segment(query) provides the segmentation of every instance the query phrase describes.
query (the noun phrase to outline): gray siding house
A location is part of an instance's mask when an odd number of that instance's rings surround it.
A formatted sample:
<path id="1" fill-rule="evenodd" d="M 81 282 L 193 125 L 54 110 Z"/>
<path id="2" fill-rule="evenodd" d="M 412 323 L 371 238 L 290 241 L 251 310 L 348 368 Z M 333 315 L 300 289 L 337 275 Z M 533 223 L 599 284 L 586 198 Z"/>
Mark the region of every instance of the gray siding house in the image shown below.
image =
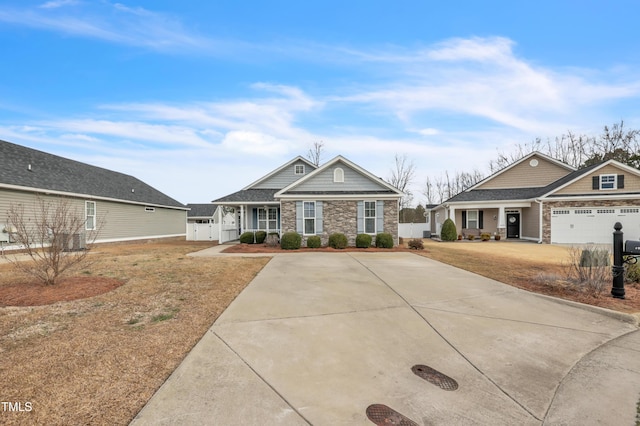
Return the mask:
<path id="1" fill-rule="evenodd" d="M 68 159 L 4 141 L 0 141 L 0 231 L 6 231 L 7 212 L 11 205 L 23 204 L 27 212 L 36 208 L 38 199 L 55 201 L 61 198 L 71 201 L 72 207 L 85 215 L 87 235 L 97 231 L 101 224 L 96 242 L 109 242 L 142 239 L 186 236 L 187 207 L 136 178 L 132 176 Z M 0 238 L 7 240 L 7 232 L 0 232 Z"/>
<path id="2" fill-rule="evenodd" d="M 299 156 L 239 191 L 213 201 L 217 204 L 235 209 L 237 213 L 238 232 L 262 230 L 269 232 L 299 232 L 303 237 L 303 245 L 309 235 L 319 235 L 325 245 L 330 234 L 338 232 L 346 234 L 350 245 L 355 245 L 356 234 L 365 233 L 373 235 L 383 232 L 390 233 L 398 245 L 398 205 L 403 193 L 383 180 L 343 157 L 338 156 L 319 167 Z"/>

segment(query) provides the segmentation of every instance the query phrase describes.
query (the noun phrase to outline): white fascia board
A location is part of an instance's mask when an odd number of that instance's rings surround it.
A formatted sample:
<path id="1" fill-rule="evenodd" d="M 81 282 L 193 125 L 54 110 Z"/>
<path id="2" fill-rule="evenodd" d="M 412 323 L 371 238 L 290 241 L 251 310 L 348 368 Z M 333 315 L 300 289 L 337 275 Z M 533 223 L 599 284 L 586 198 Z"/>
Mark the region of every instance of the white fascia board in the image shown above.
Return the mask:
<path id="1" fill-rule="evenodd" d="M 482 208 L 517 207 L 531 207 L 533 200 L 504 200 L 502 201 L 483 201 L 473 202 L 471 201 L 446 203 L 446 207 L 453 207 L 457 209 L 462 208 Z"/>
<path id="2" fill-rule="evenodd" d="M 398 200 L 402 197 L 396 195 L 382 194 L 293 194 L 289 195 L 284 195 L 277 198 L 284 201 L 297 200 L 360 200 L 364 199 L 381 200 Z"/>
<path id="3" fill-rule="evenodd" d="M 71 193 L 67 192 L 52 190 L 35 188 L 4 184 L 0 184 L 0 188 L 20 191 L 46 195 L 57 195 L 74 198 L 80 198 L 88 200 L 97 200 L 115 202 L 119 203 L 155 207 L 179 210 L 189 211 L 191 208 L 174 206 L 169 206 L 158 204 L 126 200 L 99 196 L 88 194 Z"/>
<path id="4" fill-rule="evenodd" d="M 286 168 L 292 166 L 296 162 L 300 160 L 304 161 L 308 165 L 313 169 L 312 173 L 318 168 L 317 166 L 301 156 L 297 156 L 288 162 L 255 181 L 241 189 L 244 190 L 251 189 L 255 185 L 273 176 Z"/>
<path id="5" fill-rule="evenodd" d="M 598 195 L 569 196 L 547 197 L 540 200 L 544 202 L 565 201 L 594 201 L 609 200 L 613 201 L 620 200 L 640 200 L 640 193 L 625 193 L 621 194 L 608 194 Z"/>

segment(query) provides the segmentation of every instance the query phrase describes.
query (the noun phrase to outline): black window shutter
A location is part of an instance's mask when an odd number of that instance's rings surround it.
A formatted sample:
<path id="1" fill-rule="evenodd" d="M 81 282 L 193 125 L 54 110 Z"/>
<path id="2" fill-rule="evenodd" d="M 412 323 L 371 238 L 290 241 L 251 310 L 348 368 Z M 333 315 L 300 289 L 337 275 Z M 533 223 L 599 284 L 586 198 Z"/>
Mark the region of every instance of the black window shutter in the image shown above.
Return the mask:
<path id="1" fill-rule="evenodd" d="M 624 188 L 624 175 L 618 175 L 617 178 L 617 188 L 620 189 Z"/>
<path id="2" fill-rule="evenodd" d="M 483 227 L 483 211 L 479 211 L 479 229 L 482 229 Z"/>
<path id="3" fill-rule="evenodd" d="M 462 213 L 462 222 L 463 228 L 467 228 L 467 216 L 466 211 L 463 210 Z"/>
<path id="4" fill-rule="evenodd" d="M 592 179 L 592 189 L 597 190 L 599 189 L 599 176 L 593 176 Z"/>

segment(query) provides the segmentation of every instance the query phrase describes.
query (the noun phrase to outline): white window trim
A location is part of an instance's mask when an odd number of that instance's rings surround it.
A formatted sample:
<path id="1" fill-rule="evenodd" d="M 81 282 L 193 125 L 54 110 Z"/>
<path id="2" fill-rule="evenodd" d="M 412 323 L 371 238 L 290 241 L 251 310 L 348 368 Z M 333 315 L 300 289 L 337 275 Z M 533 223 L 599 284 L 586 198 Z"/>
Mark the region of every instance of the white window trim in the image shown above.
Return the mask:
<path id="1" fill-rule="evenodd" d="M 465 228 L 470 229 L 478 229 L 479 227 L 479 210 L 467 210 L 466 213 L 466 219 Z M 475 219 L 473 219 L 476 223 L 474 227 L 469 226 L 470 218 L 470 213 L 472 213 L 473 211 L 476 215 Z"/>
<path id="2" fill-rule="evenodd" d="M 303 235 L 316 235 L 317 221 L 317 208 L 316 201 L 303 201 L 302 209 L 303 213 L 303 220 L 302 227 Z M 314 216 L 312 217 L 307 217 L 306 214 L 305 204 L 313 204 L 313 208 Z M 306 221 L 308 220 L 313 220 L 313 232 L 309 233 L 307 232 Z"/>
<path id="3" fill-rule="evenodd" d="M 599 176 L 599 189 L 602 190 L 613 190 L 617 189 L 617 175 L 613 174 L 604 174 Z M 603 178 L 613 178 L 613 181 L 603 182 Z M 603 183 L 609 185 L 607 184 L 612 184 L 611 188 L 607 187 L 603 187 Z"/>
<path id="4" fill-rule="evenodd" d="M 344 171 L 343 169 L 338 167 L 339 168 L 334 169 L 334 183 L 344 183 Z"/>
<path id="5" fill-rule="evenodd" d="M 302 164 L 296 164 L 298 165 L 294 165 L 294 174 L 297 175 L 304 175 L 305 173 L 305 166 Z M 300 172 L 297 171 L 300 170 Z"/>
<path id="6" fill-rule="evenodd" d="M 85 230 L 95 230 L 96 228 L 97 210 L 97 203 L 94 201 L 85 201 Z M 91 203 L 93 206 L 93 215 L 89 215 L 89 209 L 88 207 Z M 90 216 L 92 219 L 92 225 L 94 226 L 89 227 L 89 220 Z"/>
<path id="7" fill-rule="evenodd" d="M 363 230 L 365 234 L 376 235 L 377 233 L 377 215 L 376 217 L 377 211 L 377 200 L 373 201 L 369 201 L 365 200 L 363 206 L 364 211 L 363 212 Z M 367 203 L 373 203 L 373 216 L 367 216 Z M 367 220 L 373 220 L 373 232 L 367 232 Z"/>

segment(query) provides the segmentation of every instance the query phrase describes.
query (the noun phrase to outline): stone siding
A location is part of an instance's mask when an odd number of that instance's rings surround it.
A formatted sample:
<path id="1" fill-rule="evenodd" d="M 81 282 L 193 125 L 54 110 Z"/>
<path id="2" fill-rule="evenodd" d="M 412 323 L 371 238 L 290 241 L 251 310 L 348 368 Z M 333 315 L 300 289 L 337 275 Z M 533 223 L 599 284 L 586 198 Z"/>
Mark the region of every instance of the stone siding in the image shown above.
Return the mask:
<path id="1" fill-rule="evenodd" d="M 542 242 L 546 244 L 551 244 L 551 213 L 552 209 L 591 207 L 636 207 L 640 206 L 640 199 L 636 199 L 634 200 L 602 200 L 580 201 L 561 201 L 551 202 L 545 201 L 543 209 L 543 235 Z"/>
<path id="2" fill-rule="evenodd" d="M 327 245 L 329 235 L 333 233 L 343 233 L 347 237 L 349 246 L 355 246 L 355 242 L 357 234 L 357 200 L 323 200 L 323 233 L 320 235 L 323 245 Z M 384 200 L 384 232 L 390 233 L 393 237 L 395 246 L 398 244 L 398 203 L 394 200 Z M 281 201 L 281 220 L 282 232 L 296 232 L 296 201 Z M 306 247 L 306 238 L 304 235 L 302 241 L 302 246 Z"/>

